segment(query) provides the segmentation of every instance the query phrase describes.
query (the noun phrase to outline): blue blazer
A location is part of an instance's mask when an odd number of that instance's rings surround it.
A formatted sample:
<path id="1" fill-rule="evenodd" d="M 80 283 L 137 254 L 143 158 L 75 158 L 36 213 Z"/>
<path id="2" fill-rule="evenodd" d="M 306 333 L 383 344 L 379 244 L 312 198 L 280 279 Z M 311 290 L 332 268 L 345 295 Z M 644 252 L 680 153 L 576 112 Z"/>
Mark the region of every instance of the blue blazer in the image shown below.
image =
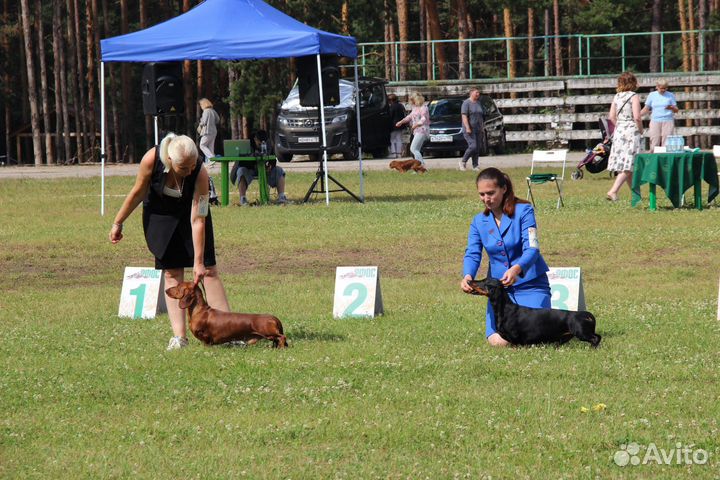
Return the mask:
<path id="1" fill-rule="evenodd" d="M 549 269 L 539 251 L 539 243 L 537 239 L 537 227 L 532 205 L 523 203 L 517 203 L 513 218 L 503 214 L 499 228 L 491 213 L 487 215 L 481 213 L 475 216 L 469 228 L 468 241 L 463 264 L 463 276 L 470 274 L 474 279 L 480 266 L 483 247 L 489 258 L 489 269 L 488 276 L 499 279 L 512 265 L 519 265 L 523 271 L 515 285 L 518 286 L 531 281 L 540 276 L 544 276 Z"/>

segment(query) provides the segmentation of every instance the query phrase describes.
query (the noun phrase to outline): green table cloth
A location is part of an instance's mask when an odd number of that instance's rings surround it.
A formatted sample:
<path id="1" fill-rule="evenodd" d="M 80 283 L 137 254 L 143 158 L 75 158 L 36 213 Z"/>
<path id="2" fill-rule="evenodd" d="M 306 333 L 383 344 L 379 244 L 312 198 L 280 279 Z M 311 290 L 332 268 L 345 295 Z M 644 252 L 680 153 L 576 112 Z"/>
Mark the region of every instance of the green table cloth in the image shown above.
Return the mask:
<path id="1" fill-rule="evenodd" d="M 221 163 L 221 204 L 226 207 L 229 203 L 229 163 L 235 162 L 255 164 L 258 172 L 258 180 L 260 199 L 260 204 L 265 204 L 269 203 L 269 190 L 265 165 L 266 161 L 271 159 L 269 157 L 261 156 L 233 157 L 217 156 L 212 158 L 212 161 Z"/>
<path id="2" fill-rule="evenodd" d="M 707 201 L 711 202 L 718 194 L 718 182 L 717 165 L 712 152 L 693 152 L 664 153 L 656 154 L 639 154 L 635 156 L 632 186 L 632 206 L 637 205 L 641 198 L 640 187 L 647 182 L 650 188 L 650 209 L 656 209 L 655 186 L 659 186 L 663 189 L 675 208 L 680 207 L 683 195 L 690 187 L 694 187 L 696 208 L 702 211 L 703 205 L 701 191 L 701 182 L 705 181 L 709 186 Z"/>

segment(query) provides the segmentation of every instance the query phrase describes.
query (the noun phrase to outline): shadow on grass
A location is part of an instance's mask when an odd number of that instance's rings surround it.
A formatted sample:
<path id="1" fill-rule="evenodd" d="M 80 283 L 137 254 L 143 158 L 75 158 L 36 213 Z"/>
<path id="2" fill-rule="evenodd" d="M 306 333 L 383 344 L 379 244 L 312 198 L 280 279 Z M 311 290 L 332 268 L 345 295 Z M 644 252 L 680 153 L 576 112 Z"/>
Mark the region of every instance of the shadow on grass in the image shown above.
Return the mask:
<path id="1" fill-rule="evenodd" d="M 394 202 L 417 201 L 442 201 L 446 200 L 457 199 L 459 195 L 441 194 L 420 193 L 415 195 L 371 195 L 364 198 L 365 203 L 380 202 Z M 336 192 L 331 194 L 330 203 L 360 203 L 346 193 Z M 324 194 L 311 194 L 311 196 L 307 203 L 311 204 L 325 201 Z M 304 202 L 298 200 L 295 204 L 302 205 Z M 358 195 L 360 193 L 352 192 Z"/>
<path id="2" fill-rule="evenodd" d="M 346 336 L 337 334 L 322 332 L 315 332 L 303 330 L 286 332 L 288 341 L 307 340 L 312 341 L 335 342 L 343 342 L 347 340 Z"/>

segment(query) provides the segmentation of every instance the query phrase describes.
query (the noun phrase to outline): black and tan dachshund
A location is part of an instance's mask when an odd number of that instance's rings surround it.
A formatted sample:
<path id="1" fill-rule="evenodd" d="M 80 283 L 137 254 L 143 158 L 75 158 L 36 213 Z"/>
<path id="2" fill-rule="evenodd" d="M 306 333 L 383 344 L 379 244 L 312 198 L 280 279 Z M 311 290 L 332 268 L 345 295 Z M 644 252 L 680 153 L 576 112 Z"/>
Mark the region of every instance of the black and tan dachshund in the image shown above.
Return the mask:
<path id="1" fill-rule="evenodd" d="M 495 314 L 496 326 L 497 333 L 511 344 L 520 345 L 528 345 L 542 343 L 556 343 L 563 344 L 576 336 L 579 340 L 588 342 L 594 347 L 598 347 L 602 336 L 595 334 L 596 321 L 592 313 L 585 311 L 571 311 L 547 308 L 531 308 L 518 305 L 512 302 L 507 292 L 499 280 L 492 278 L 467 282 L 473 290 L 472 294 L 487 296 Z"/>

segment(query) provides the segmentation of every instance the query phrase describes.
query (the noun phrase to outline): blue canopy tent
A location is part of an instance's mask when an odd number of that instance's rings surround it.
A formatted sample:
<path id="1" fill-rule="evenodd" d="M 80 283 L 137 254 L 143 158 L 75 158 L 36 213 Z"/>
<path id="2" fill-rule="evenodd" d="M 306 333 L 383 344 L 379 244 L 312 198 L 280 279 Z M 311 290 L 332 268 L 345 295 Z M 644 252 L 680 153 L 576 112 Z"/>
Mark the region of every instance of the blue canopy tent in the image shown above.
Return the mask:
<path id="1" fill-rule="evenodd" d="M 102 131 L 101 140 L 102 189 L 101 214 L 104 214 L 104 175 L 105 153 L 104 62 L 153 62 L 195 60 L 248 60 L 293 57 L 316 55 L 320 91 L 323 91 L 320 55 L 333 54 L 355 59 L 357 55 L 356 39 L 315 29 L 298 21 L 260 0 L 206 0 L 187 12 L 162 23 L 137 32 L 101 40 L 101 127 Z M 324 101 L 321 93 L 320 104 L 326 203 L 330 203 L 327 186 L 327 142 L 325 128 Z M 355 71 L 356 109 L 359 144 L 361 139 L 359 109 L 358 72 L 356 63 Z M 360 150 L 360 198 L 364 200 L 362 170 L 362 153 Z"/>

